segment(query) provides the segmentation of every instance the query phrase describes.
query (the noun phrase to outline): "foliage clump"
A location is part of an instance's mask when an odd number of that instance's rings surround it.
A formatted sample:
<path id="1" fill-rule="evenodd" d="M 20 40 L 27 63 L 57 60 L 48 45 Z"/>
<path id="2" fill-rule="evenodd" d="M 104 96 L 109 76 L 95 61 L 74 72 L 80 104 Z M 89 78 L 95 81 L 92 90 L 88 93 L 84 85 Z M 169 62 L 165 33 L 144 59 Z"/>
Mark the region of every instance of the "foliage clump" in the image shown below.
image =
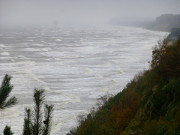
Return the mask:
<path id="1" fill-rule="evenodd" d="M 12 127 L 6 126 L 4 130 L 4 135 L 13 135 L 13 131 L 12 133 L 11 128 Z"/>
<path id="2" fill-rule="evenodd" d="M 12 97 L 8 99 L 9 95 L 13 88 L 13 86 L 10 82 L 11 78 L 11 75 L 10 77 L 7 73 L 3 79 L 0 89 L 0 109 L 3 109 L 8 108 L 16 104 L 18 103 L 16 102 L 18 102 L 16 97 Z"/>
<path id="3" fill-rule="evenodd" d="M 44 90 L 41 90 L 35 89 L 34 94 L 34 100 L 35 106 L 34 104 L 34 108 L 33 112 L 31 109 L 26 108 L 25 110 L 24 127 L 23 131 L 23 135 L 50 135 L 51 127 L 52 118 L 52 114 L 54 106 L 52 105 L 45 104 L 44 107 L 44 114 L 43 113 L 42 107 L 43 107 L 45 95 L 44 94 Z M 43 115 L 44 116 L 44 120 L 43 117 Z"/>

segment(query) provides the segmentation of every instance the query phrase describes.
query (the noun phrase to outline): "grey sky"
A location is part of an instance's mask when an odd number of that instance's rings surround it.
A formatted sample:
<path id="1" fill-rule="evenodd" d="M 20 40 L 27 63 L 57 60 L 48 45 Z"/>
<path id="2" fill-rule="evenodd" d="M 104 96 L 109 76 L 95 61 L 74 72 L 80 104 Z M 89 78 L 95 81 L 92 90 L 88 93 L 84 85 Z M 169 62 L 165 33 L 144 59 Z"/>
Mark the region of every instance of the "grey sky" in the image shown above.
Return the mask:
<path id="1" fill-rule="evenodd" d="M 11 24 L 17 25 L 18 24 L 46 24 L 50 24 L 57 20 L 60 23 L 99 23 L 106 22 L 111 19 L 115 17 L 143 17 L 150 18 L 158 16 L 162 14 L 167 13 L 180 14 L 180 0 L 0 0 L 0 23 Z"/>

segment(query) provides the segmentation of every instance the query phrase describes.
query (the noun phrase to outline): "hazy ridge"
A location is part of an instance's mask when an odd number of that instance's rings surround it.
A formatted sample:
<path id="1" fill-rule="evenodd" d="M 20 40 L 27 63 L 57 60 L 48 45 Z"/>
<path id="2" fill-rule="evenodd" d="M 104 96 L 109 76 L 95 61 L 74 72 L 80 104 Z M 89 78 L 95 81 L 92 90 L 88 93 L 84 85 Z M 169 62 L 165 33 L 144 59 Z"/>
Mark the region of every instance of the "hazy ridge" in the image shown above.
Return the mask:
<path id="1" fill-rule="evenodd" d="M 146 28 L 152 30 L 161 31 L 172 32 L 170 31 L 174 28 L 180 28 L 180 16 L 178 13 L 177 15 L 171 14 L 162 14 L 161 16 L 157 17 L 155 21 L 149 24 Z"/>

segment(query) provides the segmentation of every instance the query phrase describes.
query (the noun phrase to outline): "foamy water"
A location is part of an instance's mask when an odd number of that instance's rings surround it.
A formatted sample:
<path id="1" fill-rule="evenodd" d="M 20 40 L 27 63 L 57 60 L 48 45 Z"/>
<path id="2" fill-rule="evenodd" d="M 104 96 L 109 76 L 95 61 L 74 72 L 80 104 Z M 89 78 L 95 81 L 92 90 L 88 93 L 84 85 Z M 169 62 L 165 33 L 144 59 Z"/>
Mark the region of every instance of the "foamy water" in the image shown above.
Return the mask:
<path id="1" fill-rule="evenodd" d="M 35 29 L 24 31 L 0 32 L 0 79 L 2 79 L 5 73 L 12 75 L 12 81 L 14 88 L 11 94 L 19 98 L 19 104 L 11 108 L 0 111 L 0 132 L 1 134 L 6 124 L 7 125 L 11 126 L 13 131 L 17 135 L 22 134 L 24 111 L 24 107 L 29 107 L 33 105 L 32 98 L 34 88 L 44 88 L 46 91 L 46 101 L 55 105 L 54 117 L 53 121 L 52 132 L 53 135 L 65 135 L 71 128 L 75 127 L 77 122 L 76 119 L 77 115 L 82 113 L 87 114 L 91 108 L 95 105 L 97 98 L 108 93 L 111 94 L 115 94 L 120 91 L 133 77 L 138 72 L 148 68 L 148 63 L 151 59 L 151 52 L 154 45 L 167 34 L 167 33 L 150 31 L 139 28 L 135 28 L 107 26 L 106 27 L 78 28 Z"/>

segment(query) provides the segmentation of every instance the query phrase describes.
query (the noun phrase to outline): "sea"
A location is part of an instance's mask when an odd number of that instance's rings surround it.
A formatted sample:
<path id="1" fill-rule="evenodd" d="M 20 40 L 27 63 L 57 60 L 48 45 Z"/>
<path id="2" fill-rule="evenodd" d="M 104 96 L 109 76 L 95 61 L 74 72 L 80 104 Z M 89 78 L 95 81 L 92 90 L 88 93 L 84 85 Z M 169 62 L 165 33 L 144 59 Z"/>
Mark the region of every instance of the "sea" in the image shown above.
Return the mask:
<path id="1" fill-rule="evenodd" d="M 159 40 L 162 40 L 168 33 L 156 31 L 152 31 L 141 28 L 107 25 L 103 26 L 91 26 L 87 27 L 83 26 L 77 27 L 39 27 L 20 29 L 4 29 L 0 30 L 0 82 L 6 73 L 12 76 L 11 82 L 14 87 L 10 95 L 18 98 L 18 104 L 12 107 L 0 111 L 0 133 L 1 135 L 6 124 L 7 125 L 11 126 L 14 135 L 21 135 L 22 133 L 24 117 L 24 108 L 33 108 L 33 93 L 35 88 L 40 89 L 45 89 L 46 99 L 45 97 L 45 102 L 49 104 L 54 104 L 53 120 L 52 124 L 51 133 L 53 135 L 64 135 L 72 129 L 76 127 L 78 123 L 78 116 L 88 114 L 94 106 L 96 108 L 97 99 L 105 95 L 114 95 L 123 90 L 127 83 L 131 81 L 135 75 L 149 68 L 152 54 L 152 50 Z"/>

